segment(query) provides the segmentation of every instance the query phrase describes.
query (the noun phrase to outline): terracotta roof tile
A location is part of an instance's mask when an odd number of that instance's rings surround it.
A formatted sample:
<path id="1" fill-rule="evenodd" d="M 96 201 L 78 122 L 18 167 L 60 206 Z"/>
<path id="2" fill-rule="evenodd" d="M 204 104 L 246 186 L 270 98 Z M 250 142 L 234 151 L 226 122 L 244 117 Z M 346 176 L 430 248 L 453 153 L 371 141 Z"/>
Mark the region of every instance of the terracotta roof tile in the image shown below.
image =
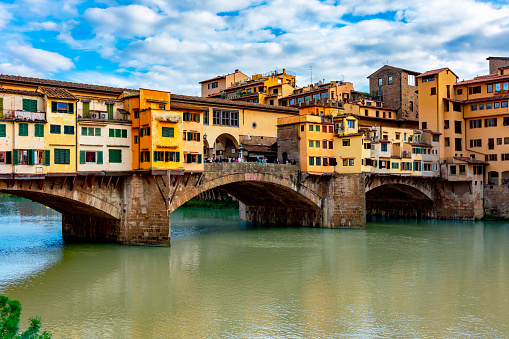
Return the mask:
<path id="1" fill-rule="evenodd" d="M 0 81 L 3 80 L 8 81 L 47 86 L 53 86 L 69 88 L 90 90 L 99 91 L 112 92 L 121 94 L 124 91 L 134 91 L 131 89 L 119 88 L 107 86 L 94 85 L 79 83 L 46 79 L 42 79 L 29 77 L 17 76 L 12 75 L 0 74 Z"/>
<path id="2" fill-rule="evenodd" d="M 250 103 L 242 101 L 235 101 L 224 99 L 207 98 L 191 96 L 175 94 L 171 94 L 171 99 L 174 100 L 188 101 L 192 102 L 201 103 L 218 104 L 241 107 L 268 109 L 272 110 L 283 111 L 287 112 L 290 114 L 298 114 L 299 109 L 285 106 L 277 106 L 255 103 Z"/>
<path id="3" fill-rule="evenodd" d="M 466 104 L 482 102 L 493 101 L 508 99 L 509 99 L 509 94 L 504 94 L 506 95 L 501 95 L 485 97 L 473 99 L 462 101 L 462 103 Z"/>
<path id="4" fill-rule="evenodd" d="M 505 80 L 509 79 L 509 75 L 501 75 L 491 74 L 493 75 L 489 75 L 473 78 L 475 79 L 461 81 L 456 83 L 454 86 L 468 85 L 469 84 L 485 82 L 492 81 L 496 81 Z"/>
<path id="5" fill-rule="evenodd" d="M 43 96 L 43 94 L 38 92 L 33 91 L 19 90 L 4 88 L 0 88 L 0 93 L 5 93 L 22 95 L 37 96 Z"/>
<path id="6" fill-rule="evenodd" d="M 39 87 L 39 89 L 38 90 L 49 97 L 53 98 L 70 99 L 76 99 L 76 97 L 70 93 L 70 92 L 65 89 L 61 88 L 47 87 Z"/>
<path id="7" fill-rule="evenodd" d="M 207 109 L 209 108 L 200 106 L 184 103 L 182 103 L 170 101 L 170 107 L 173 108 L 179 109 L 198 110 L 202 111 L 205 110 L 209 110 Z"/>
<path id="8" fill-rule="evenodd" d="M 467 163 L 476 164 L 488 164 L 487 162 L 480 160 L 467 157 L 454 157 L 454 159 L 455 159 L 467 162 Z"/>
<path id="9" fill-rule="evenodd" d="M 445 70 L 450 69 L 447 67 L 438 69 L 434 70 L 431 70 L 423 73 L 417 76 L 417 78 L 433 75 L 437 74 Z"/>

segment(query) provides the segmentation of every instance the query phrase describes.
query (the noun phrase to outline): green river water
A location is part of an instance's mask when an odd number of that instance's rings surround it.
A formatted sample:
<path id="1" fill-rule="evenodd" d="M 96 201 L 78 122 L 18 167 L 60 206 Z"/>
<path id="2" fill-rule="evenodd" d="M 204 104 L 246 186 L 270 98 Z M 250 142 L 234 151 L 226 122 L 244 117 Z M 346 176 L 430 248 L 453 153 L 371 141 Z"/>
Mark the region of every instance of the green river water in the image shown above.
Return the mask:
<path id="1" fill-rule="evenodd" d="M 172 248 L 158 248 L 89 244 L 64 244 L 61 237 L 61 219 L 59 214 L 43 206 L 19 198 L 0 198 L 0 294 L 20 300 L 23 307 L 22 328 L 26 328 L 27 316 L 40 315 L 43 319 L 43 328 L 54 332 L 54 338 L 509 338 L 509 224 L 498 222 L 396 221 L 369 223 L 366 230 L 345 230 L 263 227 L 240 222 L 236 210 L 179 209 L 172 214 Z"/>

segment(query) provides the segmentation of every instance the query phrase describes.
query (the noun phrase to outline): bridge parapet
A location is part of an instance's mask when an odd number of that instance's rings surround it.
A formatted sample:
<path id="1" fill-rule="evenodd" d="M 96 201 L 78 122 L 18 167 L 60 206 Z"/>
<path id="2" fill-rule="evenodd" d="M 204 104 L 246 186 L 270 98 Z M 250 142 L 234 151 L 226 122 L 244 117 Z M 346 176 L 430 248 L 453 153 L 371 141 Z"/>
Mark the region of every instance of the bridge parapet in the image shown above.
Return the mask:
<path id="1" fill-rule="evenodd" d="M 249 162 L 243 163 L 206 163 L 204 167 L 204 172 L 212 172 L 216 173 L 220 172 L 231 173 L 273 173 L 271 174 L 280 173 L 296 173 L 300 169 L 298 165 L 276 164 L 263 163 Z"/>

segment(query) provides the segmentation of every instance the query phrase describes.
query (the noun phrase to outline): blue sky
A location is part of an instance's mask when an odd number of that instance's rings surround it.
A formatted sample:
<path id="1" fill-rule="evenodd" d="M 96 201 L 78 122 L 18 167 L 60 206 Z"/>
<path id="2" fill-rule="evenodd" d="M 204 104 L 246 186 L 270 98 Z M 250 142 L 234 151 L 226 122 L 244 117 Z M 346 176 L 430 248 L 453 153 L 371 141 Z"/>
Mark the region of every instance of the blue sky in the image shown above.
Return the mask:
<path id="1" fill-rule="evenodd" d="M 297 73 L 297 84 L 302 87 L 310 83 L 310 66 L 314 81 L 346 80 L 353 83 L 357 90 L 368 90 L 367 76 L 386 63 L 419 72 L 448 66 L 461 78 L 466 79 L 488 73 L 487 56 L 509 56 L 509 5 L 507 1 L 441 0 L 347 0 L 343 1 L 321 0 L 147 0 L 131 1 L 97 0 L 13 0 L 0 2 L 0 32 L 3 42 L 0 52 L 0 73 L 123 87 L 161 89 L 180 94 L 200 95 L 199 81 L 239 69 L 248 75 L 284 68 Z"/>

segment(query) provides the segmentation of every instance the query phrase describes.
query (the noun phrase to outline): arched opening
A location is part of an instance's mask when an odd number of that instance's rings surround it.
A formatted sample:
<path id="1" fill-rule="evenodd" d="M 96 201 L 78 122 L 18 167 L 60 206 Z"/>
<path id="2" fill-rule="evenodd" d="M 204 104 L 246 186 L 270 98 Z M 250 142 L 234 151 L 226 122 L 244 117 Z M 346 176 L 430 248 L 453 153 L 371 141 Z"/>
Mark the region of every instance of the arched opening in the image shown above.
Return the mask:
<path id="1" fill-rule="evenodd" d="M 501 183 L 502 185 L 506 185 L 509 184 L 509 171 L 504 171 L 503 173 L 502 171 L 501 178 Z"/>
<path id="2" fill-rule="evenodd" d="M 495 171 L 491 171 L 489 172 L 488 173 L 488 177 L 487 184 L 492 185 L 498 185 L 499 183 L 499 173 Z"/>
<path id="3" fill-rule="evenodd" d="M 425 194 L 414 187 L 402 184 L 386 184 L 374 188 L 366 193 L 366 213 L 368 217 L 406 218 L 424 218 L 433 217 L 433 201 Z"/>
<path id="4" fill-rule="evenodd" d="M 231 158 L 237 158 L 239 154 L 239 144 L 237 140 L 231 135 L 226 133 L 223 133 L 217 137 L 214 144 L 213 153 L 213 157 L 217 158 L 220 160 Z"/>
<path id="5" fill-rule="evenodd" d="M 288 156 L 287 152 L 283 152 L 282 155 L 282 164 L 286 164 L 286 163 L 288 160 Z"/>

